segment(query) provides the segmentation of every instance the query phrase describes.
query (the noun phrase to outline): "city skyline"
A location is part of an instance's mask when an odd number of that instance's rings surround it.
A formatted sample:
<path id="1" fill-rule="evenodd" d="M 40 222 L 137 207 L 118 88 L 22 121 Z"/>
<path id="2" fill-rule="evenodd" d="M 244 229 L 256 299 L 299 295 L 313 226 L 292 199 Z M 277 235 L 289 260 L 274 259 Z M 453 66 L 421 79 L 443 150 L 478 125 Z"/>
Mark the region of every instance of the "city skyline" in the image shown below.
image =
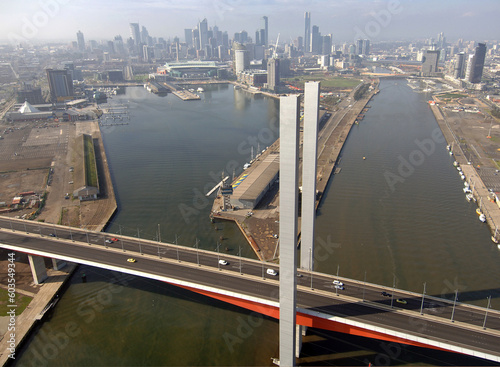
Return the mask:
<path id="1" fill-rule="evenodd" d="M 13 3 L 3 4 L 0 26 L 3 43 L 12 39 L 26 40 L 34 43 L 46 40 L 59 41 L 72 41 L 80 30 L 85 36 L 85 41 L 110 39 L 119 34 L 125 39 L 130 37 L 129 23 L 137 23 L 146 27 L 151 35 L 168 39 L 178 37 L 183 41 L 185 28 L 194 28 L 206 17 L 209 27 L 218 26 L 220 30 L 227 31 L 231 39 L 235 32 L 246 30 L 251 37 L 262 27 L 262 16 L 269 18 L 269 42 L 275 41 L 279 33 L 283 43 L 304 35 L 304 12 L 311 12 L 311 26 L 318 26 L 324 34 L 333 34 L 332 43 L 351 42 L 358 38 L 368 38 L 373 41 L 412 39 L 423 39 L 436 36 L 439 32 L 444 32 L 450 42 L 460 38 L 481 41 L 495 39 L 500 32 L 500 26 L 494 17 L 500 10 L 500 3 L 493 0 L 474 2 L 470 0 L 453 1 L 447 0 L 436 3 L 426 0 L 411 2 L 394 0 L 388 1 L 348 0 L 330 2 L 321 0 L 311 4 L 301 1 L 276 0 L 269 2 L 258 1 L 244 2 L 237 0 L 218 0 L 199 3 L 191 0 L 181 1 L 146 1 L 128 0 L 120 3 L 119 8 L 112 0 L 81 2 L 83 1 L 51 0 L 42 1 L 28 0 L 21 5 Z"/>

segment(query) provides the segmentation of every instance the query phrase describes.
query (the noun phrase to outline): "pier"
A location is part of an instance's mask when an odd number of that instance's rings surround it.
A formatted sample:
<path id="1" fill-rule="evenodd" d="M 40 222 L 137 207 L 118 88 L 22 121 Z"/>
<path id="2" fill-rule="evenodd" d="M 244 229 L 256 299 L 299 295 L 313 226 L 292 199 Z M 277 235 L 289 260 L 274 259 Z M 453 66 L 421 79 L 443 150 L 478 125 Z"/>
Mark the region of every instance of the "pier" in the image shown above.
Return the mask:
<path id="1" fill-rule="evenodd" d="M 278 256 L 279 239 L 277 235 L 279 231 L 279 199 L 278 184 L 273 184 L 254 209 L 236 209 L 223 210 L 223 197 L 219 194 L 214 200 L 211 213 L 212 220 L 229 220 L 235 222 L 260 260 L 267 261 L 277 260 Z M 318 155 L 317 186 L 318 194 L 316 204 L 317 208 L 331 176 L 334 172 L 339 174 L 341 169 L 335 170 L 344 143 L 359 115 L 363 111 L 370 100 L 377 92 L 378 81 L 375 82 L 373 90 L 366 92 L 366 96 L 355 102 L 353 97 L 355 90 L 351 93 L 349 98 L 340 103 L 337 111 L 328 117 L 325 111 L 320 111 L 320 119 L 327 118 L 318 135 Z M 273 144 L 233 181 L 232 185 L 250 175 L 261 164 L 265 161 L 269 154 L 279 154 L 279 138 Z M 299 139 L 302 143 L 302 131 Z M 299 169 L 300 173 L 302 169 L 301 163 Z"/>

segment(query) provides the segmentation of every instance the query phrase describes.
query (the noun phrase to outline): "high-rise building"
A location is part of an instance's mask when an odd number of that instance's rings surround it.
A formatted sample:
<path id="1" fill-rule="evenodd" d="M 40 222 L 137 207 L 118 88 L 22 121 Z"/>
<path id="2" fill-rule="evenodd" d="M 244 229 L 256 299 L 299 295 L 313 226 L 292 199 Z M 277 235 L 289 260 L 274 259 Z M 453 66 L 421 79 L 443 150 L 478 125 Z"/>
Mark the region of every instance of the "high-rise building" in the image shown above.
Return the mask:
<path id="1" fill-rule="evenodd" d="M 70 70 L 68 69 L 59 70 L 51 69 L 46 69 L 48 81 L 50 92 L 50 96 L 51 102 L 57 102 L 66 100 L 72 98 L 74 93 L 73 90 L 73 83 Z"/>
<path id="2" fill-rule="evenodd" d="M 327 55 L 329 55 L 331 52 L 332 45 L 331 40 L 332 39 L 331 34 L 322 37 L 322 54 Z"/>
<path id="3" fill-rule="evenodd" d="M 461 79 L 464 77 L 465 63 L 465 53 L 462 52 L 456 55 L 455 56 L 455 62 L 454 66 L 453 77 L 457 79 Z"/>
<path id="4" fill-rule="evenodd" d="M 311 18 L 310 12 L 305 12 L 305 24 L 304 43 L 304 52 L 310 52 L 311 31 Z"/>
<path id="5" fill-rule="evenodd" d="M 185 36 L 185 41 L 188 47 L 192 46 L 193 44 L 192 29 L 186 29 L 184 30 Z"/>
<path id="6" fill-rule="evenodd" d="M 234 43 L 233 45 L 234 59 L 234 70 L 235 74 L 236 74 L 243 71 L 244 70 L 249 68 L 249 59 L 248 52 L 245 46 L 239 43 Z"/>
<path id="7" fill-rule="evenodd" d="M 78 31 L 76 35 L 77 35 L 77 37 L 78 49 L 83 52 L 84 50 L 85 52 L 85 42 L 83 33 L 80 31 Z"/>
<path id="8" fill-rule="evenodd" d="M 279 84 L 280 80 L 280 73 L 279 69 L 280 64 L 280 60 L 276 58 L 272 58 L 268 60 L 267 65 L 267 70 L 268 74 L 267 81 L 267 88 L 270 90 L 275 91 L 277 88 Z"/>
<path id="9" fill-rule="evenodd" d="M 144 25 L 143 27 L 142 25 L 141 34 L 141 41 L 142 43 L 147 45 L 150 46 L 149 41 L 149 33 Z"/>
<path id="10" fill-rule="evenodd" d="M 261 38 L 261 44 L 267 47 L 268 45 L 268 18 L 267 16 L 263 16 L 262 19 L 262 28 L 264 31 L 264 39 Z"/>
<path id="11" fill-rule="evenodd" d="M 138 46 L 141 41 L 141 36 L 139 27 L 139 23 L 130 23 L 130 33 L 135 45 Z"/>
<path id="12" fill-rule="evenodd" d="M 34 87 L 29 83 L 24 82 L 22 89 L 17 91 L 17 103 L 23 103 L 26 101 L 32 105 L 39 104 L 44 104 L 45 102 L 43 98 L 41 88 L 39 87 Z"/>
<path id="13" fill-rule="evenodd" d="M 312 28 L 311 38 L 310 43 L 310 49 L 309 51 L 316 54 L 321 53 L 321 48 L 322 44 L 321 39 L 321 34 L 319 31 L 319 27 L 315 25 Z"/>
<path id="14" fill-rule="evenodd" d="M 207 20 L 206 18 L 201 21 L 200 21 L 198 25 L 199 39 L 199 44 L 197 48 L 199 50 L 204 50 L 206 45 L 208 44 L 208 25 Z"/>
<path id="15" fill-rule="evenodd" d="M 426 50 L 423 57 L 422 62 L 423 60 L 421 71 L 422 76 L 435 76 L 438 71 L 438 66 L 440 51 L 438 50 Z"/>
<path id="16" fill-rule="evenodd" d="M 466 75 L 465 80 L 471 83 L 480 83 L 482 76 L 484 67 L 486 52 L 486 43 L 479 43 L 476 47 L 473 54 L 469 56 L 467 67 Z"/>

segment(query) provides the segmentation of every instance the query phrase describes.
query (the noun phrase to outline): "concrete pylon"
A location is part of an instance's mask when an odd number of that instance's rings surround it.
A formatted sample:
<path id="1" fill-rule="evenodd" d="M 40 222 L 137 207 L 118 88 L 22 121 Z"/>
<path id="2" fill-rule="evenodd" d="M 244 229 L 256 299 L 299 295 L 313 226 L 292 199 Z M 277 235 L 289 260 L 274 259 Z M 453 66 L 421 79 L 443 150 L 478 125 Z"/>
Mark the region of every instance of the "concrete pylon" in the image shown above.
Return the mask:
<path id="1" fill-rule="evenodd" d="M 28 255 L 29 262 L 33 277 L 35 284 L 40 284 L 45 280 L 48 278 L 45 266 L 45 262 L 43 257 L 32 255 Z"/>
<path id="2" fill-rule="evenodd" d="M 280 342 L 279 351 L 280 366 L 295 366 L 296 340 L 296 289 L 298 210 L 298 153 L 299 131 L 299 95 L 280 97 L 280 178 L 279 182 L 280 200 L 280 282 L 279 297 L 280 307 L 279 338 Z"/>
<path id="3" fill-rule="evenodd" d="M 53 270 L 59 270 L 65 267 L 66 266 L 66 262 L 65 261 L 53 258 L 52 259 Z"/>
<path id="4" fill-rule="evenodd" d="M 318 131 L 319 109 L 320 82 L 306 82 L 304 92 L 303 153 L 302 178 L 302 196 L 301 219 L 301 239 L 300 268 L 312 271 L 314 268 L 314 239 L 315 217 L 317 162 L 317 151 Z"/>

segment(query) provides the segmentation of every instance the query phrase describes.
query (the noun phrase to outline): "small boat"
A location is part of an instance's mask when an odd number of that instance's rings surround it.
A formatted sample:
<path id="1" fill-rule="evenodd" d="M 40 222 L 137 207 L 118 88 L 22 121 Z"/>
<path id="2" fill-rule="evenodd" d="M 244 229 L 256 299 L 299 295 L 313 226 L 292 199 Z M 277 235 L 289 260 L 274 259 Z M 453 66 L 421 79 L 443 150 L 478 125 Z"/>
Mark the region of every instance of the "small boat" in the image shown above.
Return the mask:
<path id="1" fill-rule="evenodd" d="M 475 199 L 474 198 L 474 197 L 472 193 L 468 193 L 466 194 L 466 198 L 469 202 Z"/>
<path id="2" fill-rule="evenodd" d="M 468 182 L 464 182 L 464 186 L 467 187 L 469 187 L 469 183 Z"/>
<path id="3" fill-rule="evenodd" d="M 468 188 L 470 187 L 464 187 L 463 192 L 467 194 L 468 193 L 472 193 L 472 191 Z"/>
<path id="4" fill-rule="evenodd" d="M 457 171 L 461 172 L 462 170 L 460 166 L 455 167 L 457 168 Z"/>
<path id="5" fill-rule="evenodd" d="M 484 223 L 485 221 L 486 223 L 486 218 L 484 214 L 482 214 L 479 216 L 479 220 Z"/>
<path id="6" fill-rule="evenodd" d="M 453 164 L 455 167 L 459 167 L 457 166 L 459 165 L 457 161 L 454 161 Z"/>
<path id="7" fill-rule="evenodd" d="M 499 242 L 496 238 L 495 236 L 491 236 L 491 240 L 496 244 L 500 243 Z"/>
<path id="8" fill-rule="evenodd" d="M 463 175 L 460 176 L 462 180 L 465 180 L 466 179 L 465 175 L 461 174 Z"/>
<path id="9" fill-rule="evenodd" d="M 478 208 L 477 207 L 476 212 L 478 215 L 483 215 L 483 214 L 480 208 Z"/>
<path id="10" fill-rule="evenodd" d="M 197 92 L 204 92 L 204 89 L 200 87 L 197 89 Z"/>
<path id="11" fill-rule="evenodd" d="M 447 145 L 446 148 L 448 151 L 451 149 L 451 145 Z"/>

